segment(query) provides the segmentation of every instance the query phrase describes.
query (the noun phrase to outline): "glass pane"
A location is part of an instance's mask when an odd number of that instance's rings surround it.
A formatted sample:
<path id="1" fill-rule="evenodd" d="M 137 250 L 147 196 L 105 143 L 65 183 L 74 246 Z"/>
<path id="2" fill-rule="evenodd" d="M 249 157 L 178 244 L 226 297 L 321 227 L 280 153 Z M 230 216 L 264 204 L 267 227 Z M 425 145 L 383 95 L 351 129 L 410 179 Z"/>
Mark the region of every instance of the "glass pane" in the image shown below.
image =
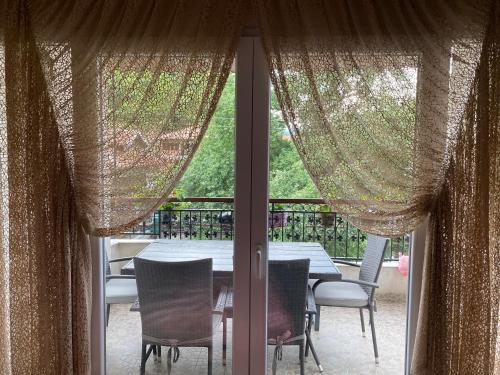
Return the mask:
<path id="1" fill-rule="evenodd" d="M 405 353 L 407 274 L 410 239 L 408 235 L 386 240 L 368 235 L 325 204 L 309 175 L 295 146 L 291 132 L 284 123 L 274 86 L 271 93 L 270 121 L 271 125 L 269 190 L 270 194 L 268 223 L 269 227 L 268 346 L 268 373 L 272 374 L 273 365 L 277 367 L 277 373 L 300 373 L 301 349 L 304 354 L 304 370 L 306 374 L 320 374 L 320 366 L 326 374 L 344 373 L 363 374 L 381 373 L 388 374 L 402 374 L 404 369 Z M 378 267 L 362 259 L 366 256 L 372 258 L 377 253 L 383 262 L 379 278 L 370 280 L 379 284 L 373 311 L 380 363 L 376 365 L 371 333 L 369 299 L 371 290 L 355 284 L 340 283 L 341 279 L 364 279 L 369 270 Z M 401 102 L 396 95 L 393 101 L 387 99 L 398 86 L 396 74 L 385 94 L 386 108 L 376 108 L 381 118 L 395 119 L 414 104 L 416 88 L 416 70 L 403 71 L 405 90 L 410 80 L 414 92 L 408 96 L 410 103 Z M 330 281 L 320 284 L 313 294 L 312 288 L 319 278 Z M 307 276 L 301 268 L 301 260 L 309 263 Z M 348 261 L 362 267 L 353 267 L 342 265 L 337 261 Z M 308 340 L 301 327 L 308 331 L 314 352 L 307 344 Z M 305 109 L 298 117 L 302 123 L 307 123 Z M 364 111 L 365 115 L 375 117 L 374 113 L 368 114 L 366 109 L 352 108 L 353 112 Z M 383 90 L 378 79 L 372 77 L 372 84 Z M 351 146 L 356 148 L 362 139 L 353 139 Z M 356 118 L 353 113 L 343 113 L 345 118 Z M 378 126 L 384 126 L 378 117 Z M 315 303 L 323 304 L 317 309 Z M 318 85 L 324 90 L 326 85 Z"/>
<path id="2" fill-rule="evenodd" d="M 167 373 L 170 356 L 173 374 L 206 374 L 210 365 L 214 374 L 231 373 L 232 325 L 231 305 L 233 240 L 234 230 L 233 198 L 234 190 L 235 73 L 232 69 L 215 111 L 201 143 L 183 176 L 170 196 L 170 200 L 165 202 L 145 220 L 129 230 L 107 240 L 106 256 L 109 260 L 125 257 L 136 257 L 144 261 L 110 263 L 106 275 L 133 275 L 136 279 L 107 279 L 106 286 L 109 320 L 106 333 L 107 374 L 137 374 L 141 364 L 142 344 L 146 343 L 146 353 L 152 351 L 145 363 L 145 371 L 149 374 Z M 184 140 L 179 134 L 171 133 L 161 139 L 161 152 L 175 154 Z M 119 118 L 116 125 L 123 135 L 123 147 L 148 147 L 135 133 L 119 128 Z M 163 176 L 145 170 L 142 178 L 152 187 L 157 186 Z M 127 87 L 118 87 L 116 93 L 123 95 Z M 223 342 L 227 338 L 225 360 L 223 353 Z M 227 334 L 223 335 L 223 317 Z M 147 107 L 150 112 L 155 113 L 155 108 Z"/>

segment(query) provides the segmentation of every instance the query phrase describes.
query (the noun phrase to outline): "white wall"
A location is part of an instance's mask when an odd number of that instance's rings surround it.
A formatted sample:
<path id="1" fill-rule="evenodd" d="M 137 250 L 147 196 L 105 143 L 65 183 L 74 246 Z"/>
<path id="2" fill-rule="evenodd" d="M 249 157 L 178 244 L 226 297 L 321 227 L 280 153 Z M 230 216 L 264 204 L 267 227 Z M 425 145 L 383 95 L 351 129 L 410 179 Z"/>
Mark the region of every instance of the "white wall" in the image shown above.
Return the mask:
<path id="1" fill-rule="evenodd" d="M 108 254 L 109 259 L 113 259 L 125 257 L 132 257 L 136 255 L 154 240 L 140 239 L 111 239 L 106 245 L 106 250 Z M 116 263 L 111 265 L 111 270 L 113 274 L 120 272 L 120 268 L 124 265 L 120 263 Z"/>
<path id="2" fill-rule="evenodd" d="M 376 292 L 376 296 L 391 297 L 396 298 L 405 299 L 407 294 L 407 282 L 408 284 L 407 276 L 403 276 L 398 270 L 398 262 L 384 262 L 379 278 L 378 283 L 380 287 Z M 338 266 L 342 273 L 342 277 L 345 279 L 357 279 L 359 271 L 359 268 L 342 265 L 339 264 Z"/>
<path id="3" fill-rule="evenodd" d="M 385 262 L 381 271 L 379 282 L 380 287 L 377 291 L 378 296 L 398 298 L 402 299 L 406 298 L 408 281 L 406 276 L 400 274 L 397 267 L 398 262 Z M 109 240 L 109 247 L 107 247 L 108 255 L 111 259 L 123 257 L 132 257 L 136 255 L 149 244 L 154 240 L 143 239 L 121 239 L 113 240 Z M 356 279 L 360 268 L 338 265 L 344 278 L 349 279 Z M 112 264 L 111 268 L 113 273 L 120 273 L 120 267 L 124 264 Z"/>

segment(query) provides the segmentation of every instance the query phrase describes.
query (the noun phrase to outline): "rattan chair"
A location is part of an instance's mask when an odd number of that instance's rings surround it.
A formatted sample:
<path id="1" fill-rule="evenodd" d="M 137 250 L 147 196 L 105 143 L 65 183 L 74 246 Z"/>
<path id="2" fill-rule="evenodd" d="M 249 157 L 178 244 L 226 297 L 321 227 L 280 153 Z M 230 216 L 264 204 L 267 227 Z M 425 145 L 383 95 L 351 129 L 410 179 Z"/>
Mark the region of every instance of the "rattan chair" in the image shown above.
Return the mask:
<path id="1" fill-rule="evenodd" d="M 180 354 L 179 347 L 206 347 L 208 351 L 208 374 L 212 375 L 212 353 L 214 328 L 221 322 L 224 302 L 217 304 L 217 308 L 213 310 L 213 286 L 212 259 L 206 259 L 182 262 L 163 262 L 134 258 L 134 265 L 137 282 L 139 307 L 142 326 L 142 352 L 140 373 L 144 375 L 146 362 L 152 352 L 157 352 L 161 358 L 161 346 L 168 346 L 167 363 L 168 374 L 170 374 L 172 363 L 178 361 Z"/>
<path id="2" fill-rule="evenodd" d="M 276 261 L 270 261 L 268 275 L 269 282 L 268 297 L 268 345 L 275 345 L 273 360 L 273 375 L 276 374 L 277 365 L 277 361 L 281 359 L 282 346 L 295 345 L 299 346 L 300 375 L 304 375 L 305 324 L 309 268 L 310 259 L 302 259 L 298 260 Z"/>
<path id="3" fill-rule="evenodd" d="M 304 352 L 306 332 L 305 323 L 306 315 L 310 316 L 316 312 L 307 310 L 309 259 L 301 259 L 297 260 L 277 261 L 269 261 L 268 319 L 268 344 L 275 346 L 273 357 L 272 373 L 276 374 L 278 360 L 281 360 L 283 346 L 295 345 L 299 347 L 300 374 L 304 375 Z M 223 362 L 225 366 L 226 350 L 226 318 L 232 318 L 232 295 L 230 294 L 226 303 L 223 321 Z M 314 301 L 312 294 L 308 294 L 310 298 Z"/>
<path id="4" fill-rule="evenodd" d="M 120 275 L 112 274 L 110 264 L 111 263 L 130 261 L 133 258 L 123 258 L 109 259 L 105 250 L 104 256 L 106 275 L 105 291 L 106 313 L 106 326 L 108 325 L 111 307 L 112 304 L 132 304 L 137 298 L 137 287 L 134 275 Z"/>
<path id="5" fill-rule="evenodd" d="M 361 265 L 345 261 L 335 260 L 338 263 L 360 268 L 359 276 L 359 280 L 344 280 L 337 282 L 330 282 L 312 281 L 317 308 L 317 314 L 315 320 L 315 331 L 319 330 L 321 306 L 326 306 L 355 308 L 359 308 L 362 332 L 364 337 L 365 331 L 363 309 L 368 309 L 369 313 L 375 359 L 377 364 L 379 360 L 374 321 L 374 311 L 376 311 L 375 300 L 375 289 L 379 287 L 377 283 L 380 272 L 385 252 L 389 241 L 385 238 L 372 235 L 368 235 L 368 241 L 364 256 Z"/>

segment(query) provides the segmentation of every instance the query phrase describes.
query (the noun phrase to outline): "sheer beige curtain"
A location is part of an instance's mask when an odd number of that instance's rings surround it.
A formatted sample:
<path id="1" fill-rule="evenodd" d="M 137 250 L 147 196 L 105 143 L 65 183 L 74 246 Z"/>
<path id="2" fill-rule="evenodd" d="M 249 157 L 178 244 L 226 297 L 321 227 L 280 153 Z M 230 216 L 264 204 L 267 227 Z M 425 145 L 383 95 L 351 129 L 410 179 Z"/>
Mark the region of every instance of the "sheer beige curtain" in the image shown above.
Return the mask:
<path id="1" fill-rule="evenodd" d="M 82 1 L 34 1 L 28 3 L 31 29 L 35 40 L 62 143 L 67 156 L 70 176 L 74 184 L 77 203 L 90 232 L 101 235 L 110 234 L 133 224 L 148 214 L 159 202 L 159 197 L 169 194 L 182 174 L 202 138 L 232 65 L 246 5 L 243 1 L 208 0 L 201 3 L 194 1 Z"/>
<path id="2" fill-rule="evenodd" d="M 306 167 L 322 196 L 329 204 L 363 229 L 385 235 L 400 235 L 413 229 L 428 212 L 433 197 L 442 184 L 444 173 L 479 57 L 489 7 L 486 1 L 400 1 L 392 0 L 380 2 L 352 1 L 288 1 L 264 1 L 257 1 L 258 16 L 269 63 L 272 82 L 293 139 Z"/>
<path id="3" fill-rule="evenodd" d="M 58 138 L 58 131 L 52 112 L 35 46 L 26 29 L 26 15 L 22 13 L 9 19 L 2 48 L 2 81 L 0 93 L 2 98 L 0 138 L 1 150 L 1 194 L 0 229 L 2 233 L 0 282 L 2 301 L 0 316 L 0 342 L 1 362 L 0 373 L 89 373 L 89 335 L 90 279 L 88 238 L 77 217 L 73 190 L 65 162 L 65 155 Z"/>
<path id="4" fill-rule="evenodd" d="M 498 333 L 500 294 L 500 6 L 497 2 L 497 7 L 491 15 L 491 21 L 484 43 L 481 59 L 462 120 L 459 125 L 457 144 L 441 191 L 437 197 L 432 212 L 428 235 L 423 295 L 420 311 L 417 341 L 413 364 L 413 374 L 498 374 L 500 370 L 500 342 Z"/>
<path id="5" fill-rule="evenodd" d="M 500 80 L 498 66 L 498 2 L 458 0 L 452 1 L 315 1 L 275 1 L 257 0 L 255 2 L 273 84 L 291 135 L 308 171 L 321 194 L 331 207 L 365 230 L 383 235 L 398 235 L 409 232 L 431 212 L 432 223 L 428 240 L 425 279 L 416 350 L 412 370 L 414 374 L 491 374 L 494 370 L 499 302 L 498 171 L 499 154 L 498 131 L 498 108 Z"/>
<path id="6" fill-rule="evenodd" d="M 35 1 L 13 0 L 5 3 L 0 1 L 0 146 L 0 297 L 0 374 L 44 373 L 81 374 L 90 372 L 89 340 L 91 276 L 88 234 L 109 235 L 132 225 L 154 209 L 160 197 L 170 193 L 183 172 L 202 138 L 230 70 L 247 2 L 212 0 L 202 1 Z"/>

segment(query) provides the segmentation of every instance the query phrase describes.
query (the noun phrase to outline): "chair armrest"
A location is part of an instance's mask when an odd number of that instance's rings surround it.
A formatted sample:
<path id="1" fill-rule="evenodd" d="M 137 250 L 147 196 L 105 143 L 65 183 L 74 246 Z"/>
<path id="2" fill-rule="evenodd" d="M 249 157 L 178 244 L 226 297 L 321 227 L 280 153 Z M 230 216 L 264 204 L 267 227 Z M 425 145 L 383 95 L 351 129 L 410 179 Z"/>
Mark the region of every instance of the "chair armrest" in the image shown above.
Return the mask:
<path id="1" fill-rule="evenodd" d="M 134 279 L 136 278 L 135 275 L 106 275 L 106 280 L 117 279 Z"/>
<path id="2" fill-rule="evenodd" d="M 120 258 L 117 258 L 109 260 L 108 259 L 108 263 L 113 263 L 120 262 L 129 261 L 133 259 L 133 257 L 124 257 Z"/>
<path id="3" fill-rule="evenodd" d="M 334 263 L 337 263 L 346 265 L 360 268 L 360 264 L 355 263 L 347 261 L 335 259 L 336 258 L 331 258 Z"/>
<path id="4" fill-rule="evenodd" d="M 308 284 L 307 295 L 307 300 L 306 313 L 309 314 L 313 315 L 317 314 L 316 305 L 314 294 L 311 287 Z"/>
<path id="5" fill-rule="evenodd" d="M 379 288 L 379 286 L 378 284 L 365 281 L 361 280 L 344 279 L 339 281 L 344 282 L 357 284 L 363 286 L 371 287 L 375 288 Z"/>
<path id="6" fill-rule="evenodd" d="M 218 314 L 223 314 L 226 303 L 226 301 L 228 294 L 228 290 L 227 286 L 222 286 L 220 291 L 219 294 L 216 304 L 213 309 L 213 313 Z"/>

